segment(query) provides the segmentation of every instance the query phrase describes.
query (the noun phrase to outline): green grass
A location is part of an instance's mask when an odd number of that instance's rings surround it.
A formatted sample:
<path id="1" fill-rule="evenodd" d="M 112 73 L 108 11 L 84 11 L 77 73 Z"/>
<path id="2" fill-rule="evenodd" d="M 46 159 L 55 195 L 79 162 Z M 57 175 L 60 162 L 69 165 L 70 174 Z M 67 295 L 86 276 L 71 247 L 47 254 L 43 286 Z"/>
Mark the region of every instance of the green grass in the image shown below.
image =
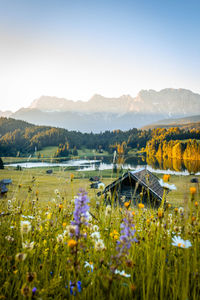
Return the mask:
<path id="1" fill-rule="evenodd" d="M 51 147 L 46 147 L 41 149 L 41 150 L 36 152 L 37 157 L 40 152 L 41 156 L 42 154 L 44 158 L 49 158 L 53 157 L 56 152 L 58 147 L 56 146 L 49 146 Z"/>
<path id="2" fill-rule="evenodd" d="M 198 205 L 200 199 L 199 192 L 195 194 L 193 200 L 188 189 L 195 184 L 190 184 L 191 176 L 171 176 L 170 183 L 177 185 L 177 190 L 169 193 L 168 199 L 172 206 L 165 211 L 161 208 L 157 210 L 132 207 L 128 209 L 124 207 L 113 207 L 109 209 L 103 205 L 104 200 L 102 196 L 96 197 L 97 190 L 90 189 L 89 172 L 72 172 L 76 176 L 71 181 L 71 171 L 65 171 L 61 168 L 53 170 L 53 174 L 47 176 L 45 168 L 26 169 L 18 171 L 8 168 L 0 171 L 0 179 L 11 178 L 14 182 L 9 187 L 8 197 L 0 200 L 0 211 L 5 213 L 0 215 L 0 299 L 76 299 L 94 299 L 98 300 L 133 299 L 153 300 L 164 299 L 181 300 L 191 299 L 198 300 L 200 293 L 200 225 L 199 221 L 200 209 Z M 88 208 L 92 214 L 91 220 L 86 223 L 83 215 L 79 217 L 80 224 L 78 233 L 74 234 L 73 228 L 69 226 L 74 219 L 73 214 L 75 209 L 74 196 L 78 193 L 80 188 L 87 190 L 90 201 Z M 181 244 L 176 246 L 172 246 L 172 239 L 175 235 L 191 242 L 191 247 L 180 248 Z M 102 175 L 102 180 L 106 185 L 114 180 L 106 170 Z M 184 206 L 184 213 L 175 212 L 174 207 Z M 70 292 L 70 281 L 74 284 L 73 289 L 77 296 L 72 296 Z M 126 234 L 121 231 L 121 223 L 126 227 Z M 115 273 L 124 271 L 128 277 Z M 77 284 L 81 282 L 81 290 L 78 291 Z M 28 221 L 29 226 L 20 222 Z M 138 242 L 132 241 L 133 237 L 137 238 Z M 125 234 L 127 239 L 119 238 Z M 85 201 L 82 197 L 79 205 Z M 35 286 L 36 293 L 31 292 Z M 30 249 L 24 246 L 29 245 Z"/>

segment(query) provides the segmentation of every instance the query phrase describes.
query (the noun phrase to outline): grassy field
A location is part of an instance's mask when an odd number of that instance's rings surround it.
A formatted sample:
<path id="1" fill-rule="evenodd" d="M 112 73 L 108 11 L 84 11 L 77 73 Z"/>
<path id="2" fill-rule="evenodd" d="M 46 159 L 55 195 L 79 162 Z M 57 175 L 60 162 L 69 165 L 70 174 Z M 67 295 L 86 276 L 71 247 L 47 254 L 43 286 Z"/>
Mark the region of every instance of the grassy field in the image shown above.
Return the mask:
<path id="1" fill-rule="evenodd" d="M 157 210 L 145 209 L 141 203 L 136 207 L 132 207 L 128 201 L 123 207 L 112 207 L 103 205 L 103 196 L 97 197 L 97 190 L 90 189 L 89 175 L 96 173 L 80 172 L 71 172 L 58 168 L 53 169 L 53 174 L 46 174 L 46 168 L 23 169 L 21 172 L 7 168 L 0 171 L 0 180 L 4 178 L 11 178 L 13 182 L 9 187 L 8 197 L 0 200 L 0 258 L 0 299 L 75 299 L 94 299 L 99 300 L 134 299 L 154 300 L 161 299 L 185 300 L 190 299 L 198 300 L 200 293 L 200 253 L 199 192 L 195 184 L 190 182 L 192 176 L 170 176 L 170 184 L 175 184 L 177 189 L 169 193 L 167 199 L 169 203 L 165 212 L 162 206 Z M 108 171 L 102 171 L 101 180 L 107 185 L 114 179 Z M 81 187 L 82 192 L 75 198 Z"/>
<path id="2" fill-rule="evenodd" d="M 102 182 L 106 185 L 114 181 L 117 177 L 122 175 L 122 173 L 118 174 L 113 173 L 112 170 L 94 171 L 86 171 L 82 172 L 74 171 L 67 171 L 60 167 L 53 167 L 53 174 L 49 175 L 46 172 L 47 168 L 40 168 L 24 169 L 20 171 L 13 170 L 12 168 L 8 168 L 0 171 L 0 180 L 4 178 L 12 178 L 13 184 L 9 189 L 8 198 L 13 196 L 12 195 L 15 191 L 17 185 L 22 184 L 21 192 L 26 193 L 28 189 L 32 182 L 32 177 L 36 178 L 34 185 L 35 189 L 39 188 L 41 200 L 50 199 L 48 195 L 51 195 L 55 189 L 59 189 L 63 191 L 68 200 L 75 195 L 81 187 L 88 191 L 90 196 L 95 196 L 95 191 L 89 188 L 90 184 L 89 178 L 96 175 L 100 177 Z M 169 192 L 167 199 L 173 207 L 177 205 L 179 206 L 183 205 L 186 197 L 188 197 L 188 192 L 191 185 L 191 180 L 194 176 L 190 175 L 186 176 L 182 176 L 172 175 L 170 178 L 170 183 L 175 184 L 177 189 Z M 72 173 L 75 177 L 73 184 L 73 191 L 70 179 Z M 158 178 L 162 178 L 163 174 L 155 174 Z"/>

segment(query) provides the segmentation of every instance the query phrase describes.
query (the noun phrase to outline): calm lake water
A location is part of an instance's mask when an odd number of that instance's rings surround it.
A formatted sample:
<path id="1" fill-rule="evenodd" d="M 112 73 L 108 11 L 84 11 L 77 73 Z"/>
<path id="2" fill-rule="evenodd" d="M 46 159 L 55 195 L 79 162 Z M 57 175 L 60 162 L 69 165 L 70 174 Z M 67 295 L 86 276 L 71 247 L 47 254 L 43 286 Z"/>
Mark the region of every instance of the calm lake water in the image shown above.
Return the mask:
<path id="1" fill-rule="evenodd" d="M 139 169 L 145 166 L 151 171 L 157 173 L 162 173 L 182 175 L 186 175 L 193 174 L 200 175 L 200 161 L 193 161 L 171 160 L 159 160 L 155 158 L 135 157 L 130 157 L 128 156 L 124 158 L 123 169 Z M 68 160 L 60 162 L 26 162 L 9 164 L 9 166 L 15 167 L 20 166 L 23 168 L 48 167 L 48 168 L 59 166 L 67 169 L 71 169 L 79 171 L 85 171 L 100 170 L 113 169 L 114 165 L 112 161 L 112 157 L 103 157 L 96 159 L 95 157 L 91 159 L 78 159 Z"/>

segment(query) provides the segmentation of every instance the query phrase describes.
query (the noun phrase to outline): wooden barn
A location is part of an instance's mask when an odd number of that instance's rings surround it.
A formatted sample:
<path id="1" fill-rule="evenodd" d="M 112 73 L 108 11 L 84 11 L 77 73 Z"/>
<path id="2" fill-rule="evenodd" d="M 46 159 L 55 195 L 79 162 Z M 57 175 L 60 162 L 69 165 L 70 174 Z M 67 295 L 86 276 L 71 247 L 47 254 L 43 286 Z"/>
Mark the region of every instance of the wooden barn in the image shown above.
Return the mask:
<path id="1" fill-rule="evenodd" d="M 156 208 L 160 206 L 163 196 L 164 190 L 162 186 L 160 185 L 159 180 L 156 176 L 146 169 L 144 168 L 139 170 L 133 171 L 127 171 L 124 175 L 113 182 L 106 187 L 103 192 L 105 196 L 105 200 L 106 204 L 110 204 L 112 199 L 116 205 L 118 202 L 122 207 L 125 201 L 131 201 L 131 204 L 136 205 L 141 202 L 146 206 L 150 206 Z"/>
<path id="2" fill-rule="evenodd" d="M 0 197 L 2 197 L 6 196 L 6 195 L 8 191 L 7 185 L 12 184 L 12 180 L 10 179 L 4 179 L 0 181 Z"/>

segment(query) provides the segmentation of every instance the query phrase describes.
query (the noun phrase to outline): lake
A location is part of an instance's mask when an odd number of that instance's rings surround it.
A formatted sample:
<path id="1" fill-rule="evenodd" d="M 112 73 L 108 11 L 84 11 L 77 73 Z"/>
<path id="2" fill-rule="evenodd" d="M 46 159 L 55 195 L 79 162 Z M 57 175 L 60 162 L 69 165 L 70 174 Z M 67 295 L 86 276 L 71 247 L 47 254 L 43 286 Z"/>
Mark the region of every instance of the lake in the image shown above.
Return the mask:
<path id="1" fill-rule="evenodd" d="M 140 156 L 134 157 L 130 156 L 126 156 L 122 159 L 124 160 L 123 167 L 125 169 L 139 169 L 145 166 L 151 171 L 157 173 L 161 173 L 182 175 L 186 175 L 193 174 L 200 175 L 200 161 L 193 161 L 171 160 L 167 159 L 167 160 L 158 159 L 154 157 L 147 158 Z M 7 166 L 15 167 L 20 166 L 23 168 L 32 168 L 45 167 L 49 168 L 54 167 L 61 167 L 65 168 L 69 170 L 86 171 L 113 169 L 117 165 L 112 163 L 112 157 L 105 156 L 97 159 L 95 157 L 91 158 L 79 159 L 68 160 L 60 162 L 47 162 L 37 161 L 31 162 L 31 161 L 7 164 Z"/>

